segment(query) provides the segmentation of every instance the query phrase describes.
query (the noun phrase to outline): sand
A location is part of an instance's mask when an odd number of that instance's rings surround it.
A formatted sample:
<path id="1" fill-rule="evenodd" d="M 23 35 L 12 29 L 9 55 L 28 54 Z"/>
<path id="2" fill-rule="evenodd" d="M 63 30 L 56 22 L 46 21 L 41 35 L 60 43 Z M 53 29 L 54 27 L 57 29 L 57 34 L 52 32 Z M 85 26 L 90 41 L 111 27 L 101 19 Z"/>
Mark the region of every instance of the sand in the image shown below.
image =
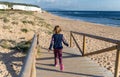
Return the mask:
<path id="1" fill-rule="evenodd" d="M 47 12 L 39 13 L 35 12 L 31 14 L 32 13 L 27 13 L 17 12 L 12 11 L 3 14 L 3 12 L 0 17 L 0 40 L 2 40 L 2 39 L 15 41 L 17 43 L 23 41 L 30 40 L 33 36 L 34 32 L 39 32 L 40 34 L 40 39 L 39 39 L 41 47 L 47 48 L 49 47 L 50 39 L 51 41 L 52 30 L 55 25 L 60 25 L 63 31 L 62 32 L 64 35 L 67 41 L 69 42 L 69 31 L 74 31 L 86 33 L 98 36 L 120 40 L 120 27 L 114 27 L 98 24 L 81 21 L 69 19 L 53 15 Z M 22 66 L 25 55 L 19 51 L 12 50 L 3 48 L 0 46 L 0 69 L 0 77 L 16 77 L 18 76 Z M 89 57 L 101 66 L 104 67 L 114 73 L 114 69 L 115 61 L 116 50 L 112 50 L 114 51 L 111 51 L 99 54 L 87 56 Z M 86 40 L 86 50 L 85 48 L 86 53 L 100 50 L 106 48 L 108 48 L 115 45 L 116 44 L 108 43 L 103 41 L 92 39 L 87 37 Z M 82 36 L 76 35 L 74 34 L 75 37 L 80 46 L 82 47 Z M 24 28 L 29 30 L 28 31 L 27 33 L 25 33 L 20 30 Z M 72 47 L 76 47 L 74 43 L 74 41 Z M 6 19 L 6 17 L 9 21 L 7 23 Z M 20 38 L 24 38 L 25 39 L 20 39 Z"/>

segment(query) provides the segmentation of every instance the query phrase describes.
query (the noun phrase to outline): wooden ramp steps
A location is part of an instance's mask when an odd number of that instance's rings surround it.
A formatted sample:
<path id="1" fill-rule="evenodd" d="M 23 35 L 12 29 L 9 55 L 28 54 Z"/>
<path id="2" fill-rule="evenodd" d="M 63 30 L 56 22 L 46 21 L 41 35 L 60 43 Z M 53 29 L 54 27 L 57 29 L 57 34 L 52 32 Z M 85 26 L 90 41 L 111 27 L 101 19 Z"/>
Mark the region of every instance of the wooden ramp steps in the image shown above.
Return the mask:
<path id="1" fill-rule="evenodd" d="M 102 67 L 101 67 L 96 63 L 90 60 L 89 58 L 85 57 L 81 57 L 80 53 L 77 49 L 73 48 L 64 48 L 63 53 L 63 63 L 65 67 L 64 71 L 62 73 L 59 69 L 59 67 L 55 67 L 53 66 L 54 62 L 54 58 L 52 50 L 50 53 L 46 50 L 48 49 L 42 48 L 44 49 L 41 49 L 40 57 L 38 58 L 37 59 L 36 67 L 37 69 L 37 77 L 114 77 L 112 73 L 106 69 Z"/>

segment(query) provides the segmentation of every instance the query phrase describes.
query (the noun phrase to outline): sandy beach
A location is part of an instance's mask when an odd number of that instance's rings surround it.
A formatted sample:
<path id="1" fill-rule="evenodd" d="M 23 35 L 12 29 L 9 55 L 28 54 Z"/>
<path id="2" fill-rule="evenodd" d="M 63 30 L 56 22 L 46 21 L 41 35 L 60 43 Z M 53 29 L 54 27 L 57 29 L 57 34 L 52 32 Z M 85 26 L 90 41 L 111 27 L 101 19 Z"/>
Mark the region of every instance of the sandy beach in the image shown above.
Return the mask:
<path id="1" fill-rule="evenodd" d="M 120 40 L 120 27 L 114 27 L 103 25 L 92 23 L 75 20 L 64 18 L 57 16 L 51 14 L 47 12 L 39 13 L 36 12 L 32 13 L 28 13 L 16 12 L 12 11 L 4 14 L 2 13 L 0 17 L 0 40 L 3 40 L 1 39 L 16 41 L 14 42 L 18 43 L 22 41 L 30 40 L 33 36 L 34 32 L 39 32 L 40 34 L 40 43 L 41 47 L 49 48 L 47 47 L 49 47 L 50 39 L 51 41 L 52 30 L 55 25 L 60 25 L 63 31 L 62 33 L 63 33 L 68 42 L 69 42 L 70 35 L 69 37 L 69 31 L 73 31 L 91 34 L 93 35 L 100 36 L 113 39 Z M 1 51 L 0 52 L 0 77 L 14 77 L 18 76 L 19 73 L 22 65 L 23 59 L 24 61 L 25 54 L 21 53 L 21 52 L 9 49 L 4 48 L 0 46 Z M 87 56 L 89 57 L 96 62 L 99 63 L 100 66 L 104 67 L 114 73 L 114 69 L 115 61 L 116 50 L 112 50 L 114 51 L 111 51 L 95 55 Z M 91 52 L 106 48 L 116 45 L 111 43 L 89 38 L 85 38 L 87 39 L 86 43 L 86 47 L 85 51 L 87 52 Z M 78 35 L 74 35 L 76 38 L 79 45 L 82 45 L 82 37 Z M 22 29 L 26 29 L 29 31 L 26 33 L 20 30 Z M 76 47 L 74 43 L 74 41 L 72 47 Z M 7 23 L 6 20 L 6 19 L 8 19 Z M 25 39 L 20 39 L 20 38 L 24 38 Z M 9 44 L 12 46 L 15 46 L 13 45 Z"/>

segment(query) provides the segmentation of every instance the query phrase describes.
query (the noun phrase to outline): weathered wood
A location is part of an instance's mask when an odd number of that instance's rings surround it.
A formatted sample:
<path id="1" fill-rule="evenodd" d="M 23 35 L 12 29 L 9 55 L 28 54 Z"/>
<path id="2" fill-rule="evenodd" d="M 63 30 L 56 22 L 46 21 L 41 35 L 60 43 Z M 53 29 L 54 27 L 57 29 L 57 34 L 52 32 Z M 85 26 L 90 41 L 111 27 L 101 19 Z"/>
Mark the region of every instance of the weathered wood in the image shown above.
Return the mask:
<path id="1" fill-rule="evenodd" d="M 72 32 L 70 32 L 70 47 L 72 47 Z"/>
<path id="2" fill-rule="evenodd" d="M 36 60 L 34 59 L 36 59 L 34 55 L 34 58 L 31 71 L 31 76 L 29 77 L 36 77 L 36 65 L 35 67 Z"/>
<path id="3" fill-rule="evenodd" d="M 118 73 L 119 75 L 119 71 L 120 57 L 120 40 L 116 40 L 109 38 L 102 37 L 100 36 L 92 35 L 90 34 L 77 32 L 71 31 L 71 35 L 73 33 L 78 34 L 83 36 L 83 53 L 82 53 L 84 56 L 96 54 L 101 53 L 112 50 L 116 49 L 116 46 L 114 46 L 104 49 L 96 51 L 98 52 L 93 52 L 85 54 L 85 36 L 96 39 L 108 42 L 113 43 L 118 45 L 117 48 L 116 59 L 115 64 L 116 62 L 115 66 L 115 70 L 114 77 L 119 77 Z M 75 41 L 78 48 L 80 49 L 80 48 L 76 41 L 74 37 L 73 36 L 74 41 Z"/>
<path id="4" fill-rule="evenodd" d="M 75 42 L 75 43 L 79 50 L 82 54 L 83 56 L 83 53 L 76 40 L 73 35 L 72 33 L 71 35 L 72 37 Z"/>
<path id="5" fill-rule="evenodd" d="M 53 54 L 49 53 L 48 52 L 47 50 L 43 48 L 41 51 L 42 55 L 37 59 L 37 65 L 36 63 L 37 71 L 37 77 L 114 77 L 112 73 L 113 72 L 108 71 L 103 67 L 99 66 L 96 62 L 92 61 L 90 58 L 86 57 L 81 57 L 80 53 L 79 55 L 79 50 L 76 48 L 70 48 L 66 47 L 64 48 L 63 49 L 63 53 L 62 53 L 64 61 L 65 69 L 62 73 L 59 68 L 59 67 L 56 68 L 51 65 L 52 63 L 53 65 Z"/>
<path id="6" fill-rule="evenodd" d="M 107 48 L 99 50 L 93 52 L 87 53 L 83 56 L 86 56 L 93 55 L 102 53 L 114 50 L 116 49 L 116 45 L 108 48 Z"/>
<path id="7" fill-rule="evenodd" d="M 22 68 L 18 77 L 31 77 L 31 72 L 35 71 L 36 70 L 30 71 L 34 68 L 32 67 L 35 67 L 35 63 L 33 61 L 35 60 L 34 55 L 35 57 L 35 51 L 34 51 L 36 47 L 37 43 L 37 38 L 36 33 L 33 38 L 32 43 L 29 50 L 28 49 L 28 53 L 25 60 Z M 32 76 L 32 77 L 36 77 L 34 76 L 36 75 Z"/>
<path id="8" fill-rule="evenodd" d="M 84 42 L 86 42 L 85 38 L 85 34 L 83 37 L 83 57 L 85 54 L 85 49 L 86 43 Z"/>
<path id="9" fill-rule="evenodd" d="M 37 35 L 37 45 L 39 45 L 39 32 Z"/>
<path id="10" fill-rule="evenodd" d="M 120 66 L 119 68 L 120 62 L 120 46 L 118 44 L 117 48 L 116 57 L 115 68 L 115 72 L 114 77 L 119 77 L 119 70 Z"/>
<path id="11" fill-rule="evenodd" d="M 100 36 L 92 35 L 90 34 L 77 32 L 71 31 L 73 33 L 81 35 L 86 35 L 84 36 L 90 37 L 96 39 L 97 39 L 108 42 L 116 44 L 120 44 L 120 40 L 116 40 L 109 38 L 102 37 Z"/>

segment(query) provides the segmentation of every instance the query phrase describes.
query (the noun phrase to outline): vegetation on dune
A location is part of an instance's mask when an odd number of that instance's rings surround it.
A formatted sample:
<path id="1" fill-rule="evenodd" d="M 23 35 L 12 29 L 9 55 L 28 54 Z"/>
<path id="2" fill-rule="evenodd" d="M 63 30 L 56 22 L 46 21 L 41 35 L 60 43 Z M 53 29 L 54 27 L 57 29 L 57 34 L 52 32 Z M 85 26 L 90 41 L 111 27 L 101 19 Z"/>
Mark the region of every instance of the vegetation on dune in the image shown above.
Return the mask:
<path id="1" fill-rule="evenodd" d="M 13 27 L 9 26 L 3 26 L 3 29 L 11 29 Z"/>
<path id="2" fill-rule="evenodd" d="M 29 15 L 33 15 L 35 13 L 31 11 L 18 11 L 19 14 Z"/>
<path id="3" fill-rule="evenodd" d="M 13 30 L 18 29 L 17 31 L 18 31 L 20 35 L 21 32 L 26 33 L 25 35 L 29 32 L 34 31 L 34 32 L 38 31 L 38 30 L 43 32 L 49 35 L 52 34 L 52 26 L 49 24 L 45 22 L 46 21 L 39 16 L 35 14 L 37 13 L 32 12 L 20 11 L 10 11 L 6 10 L 8 11 L 0 11 L 0 20 L 4 22 L 1 22 L 4 24 L 0 27 L 3 27 L 0 29 L 9 29 L 4 31 L 14 34 L 13 33 L 17 34 L 18 33 Z M 0 46 L 3 48 L 8 49 L 13 49 L 24 52 L 28 51 L 29 48 L 31 43 L 31 40 L 26 41 L 24 40 L 25 41 L 21 40 L 21 42 L 19 39 L 16 39 L 16 41 L 8 40 L 8 38 L 4 39 L 3 38 L 0 42 Z M 17 40 L 18 40 L 20 41 L 18 43 Z M 41 49 L 37 50 L 40 51 L 40 50 Z M 22 37 L 21 35 L 20 37 Z"/>
<path id="4" fill-rule="evenodd" d="M 24 28 L 20 30 L 23 32 L 26 33 L 28 32 L 28 29 Z"/>
<path id="5" fill-rule="evenodd" d="M 14 25 L 18 25 L 18 22 L 16 21 L 10 22 Z"/>
<path id="6" fill-rule="evenodd" d="M 23 20 L 22 23 L 24 24 L 28 24 L 35 25 L 33 21 L 25 20 Z"/>
<path id="7" fill-rule="evenodd" d="M 3 10 L 5 11 L 0 10 L 0 24 L 1 22 L 0 27 L 0 45 L 1 53 L 10 54 L 10 55 L 8 56 L 7 57 L 6 55 L 4 60 L 8 57 L 9 59 L 11 63 L 13 58 L 14 57 L 18 58 L 19 56 L 21 59 L 21 55 L 18 54 L 22 54 L 25 55 L 27 54 L 30 47 L 31 43 L 32 40 L 28 40 L 32 38 L 35 32 L 39 32 L 40 34 L 40 38 L 41 36 L 42 38 L 43 39 L 39 38 L 40 42 L 43 41 L 47 41 L 42 37 L 46 37 L 45 36 L 49 37 L 48 33 L 49 34 L 52 32 L 50 32 L 52 28 L 50 24 L 46 23 L 45 20 L 40 17 L 39 13 L 35 12 L 19 11 L 7 10 Z M 2 71 L 0 75 L 3 74 L 2 76 L 5 76 L 4 72 L 8 72 L 6 67 L 5 65 L 5 71 Z M 14 69 L 13 72 L 18 71 L 19 74 L 18 68 L 19 70 L 18 65 L 15 71 Z M 38 52 L 40 52 L 40 48 L 41 48 L 39 44 L 39 47 Z M 18 53 L 12 54 L 11 53 L 12 51 L 13 53 L 13 51 Z M 16 60 L 16 63 L 20 64 L 20 60 L 18 63 Z M 10 77 L 11 75 L 10 73 L 7 74 L 8 77 L 8 74 L 9 74 Z M 19 53 L 19 52 L 23 52 L 24 53 Z M 2 65 L 0 66 L 4 68 Z M 11 57 L 9 57 L 9 56 L 13 56 Z M 41 42 L 40 44 L 42 44 Z"/>
<path id="8" fill-rule="evenodd" d="M 3 20 L 4 23 L 8 23 L 9 21 L 10 20 L 6 17 L 4 17 Z"/>
<path id="9" fill-rule="evenodd" d="M 30 46 L 31 42 L 31 40 L 27 41 L 22 41 L 18 43 L 15 42 L 17 41 L 3 39 L 0 41 L 0 45 L 2 48 L 9 49 L 15 49 L 19 51 L 26 52 L 27 52 Z"/>
<path id="10" fill-rule="evenodd" d="M 19 51 L 25 52 L 26 53 L 30 47 L 31 41 L 31 40 L 27 41 L 22 41 L 16 44 L 17 45 L 13 48 L 16 49 Z"/>
<path id="11" fill-rule="evenodd" d="M 3 39 L 1 40 L 0 41 L 0 46 L 6 49 L 10 49 L 11 48 L 15 45 L 15 41 L 11 40 Z"/>

